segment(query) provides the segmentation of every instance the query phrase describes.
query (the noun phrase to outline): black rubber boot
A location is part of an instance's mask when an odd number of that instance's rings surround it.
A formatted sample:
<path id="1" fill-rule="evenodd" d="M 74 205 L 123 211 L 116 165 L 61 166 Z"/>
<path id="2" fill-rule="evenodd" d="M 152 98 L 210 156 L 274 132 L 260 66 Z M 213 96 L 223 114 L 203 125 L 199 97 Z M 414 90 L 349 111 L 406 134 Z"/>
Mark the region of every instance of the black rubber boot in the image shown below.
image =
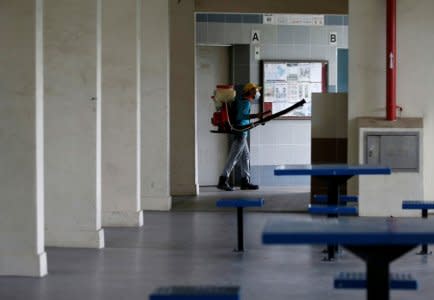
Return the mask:
<path id="1" fill-rule="evenodd" d="M 233 188 L 229 185 L 228 181 L 228 177 L 222 176 L 221 177 L 220 175 L 219 180 L 217 187 L 218 189 L 226 191 L 233 191 Z"/>
<path id="2" fill-rule="evenodd" d="M 241 187 L 240 185 L 241 190 L 255 190 L 259 189 L 259 186 L 254 184 L 251 184 L 249 181 L 249 179 L 244 177 L 245 178 L 241 178 Z"/>

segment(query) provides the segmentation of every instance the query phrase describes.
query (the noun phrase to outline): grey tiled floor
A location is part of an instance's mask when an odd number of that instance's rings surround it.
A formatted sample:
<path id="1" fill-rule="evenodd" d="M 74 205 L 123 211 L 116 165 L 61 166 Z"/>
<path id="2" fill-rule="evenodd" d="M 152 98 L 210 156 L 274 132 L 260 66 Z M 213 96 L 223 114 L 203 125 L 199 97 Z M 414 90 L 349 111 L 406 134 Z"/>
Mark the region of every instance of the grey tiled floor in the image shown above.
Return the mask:
<path id="1" fill-rule="evenodd" d="M 302 214 L 248 213 L 246 217 L 246 252 L 242 254 L 232 252 L 235 242 L 235 218 L 233 214 L 224 212 L 179 212 L 161 213 L 145 213 L 145 227 L 138 229 L 112 228 L 106 229 L 106 248 L 102 250 L 48 248 L 49 275 L 43 279 L 0 277 L 0 299 L 41 299 L 48 300 L 71 299 L 77 300 L 92 299 L 113 299 L 144 300 L 155 287 L 169 284 L 188 285 L 219 284 L 241 285 L 243 299 L 361 299 L 365 299 L 365 292 L 356 290 L 342 291 L 333 290 L 332 277 L 339 271 L 364 271 L 364 265 L 360 260 L 345 251 L 336 262 L 322 262 L 321 247 L 299 246 L 265 246 L 261 244 L 260 235 L 266 220 L 279 217 L 292 218 L 311 218 Z M 411 273 L 418 280 L 420 287 L 418 291 L 408 291 L 392 292 L 392 299 L 432 299 L 434 295 L 434 256 L 425 257 L 415 256 L 414 251 L 392 264 L 392 271 Z"/>

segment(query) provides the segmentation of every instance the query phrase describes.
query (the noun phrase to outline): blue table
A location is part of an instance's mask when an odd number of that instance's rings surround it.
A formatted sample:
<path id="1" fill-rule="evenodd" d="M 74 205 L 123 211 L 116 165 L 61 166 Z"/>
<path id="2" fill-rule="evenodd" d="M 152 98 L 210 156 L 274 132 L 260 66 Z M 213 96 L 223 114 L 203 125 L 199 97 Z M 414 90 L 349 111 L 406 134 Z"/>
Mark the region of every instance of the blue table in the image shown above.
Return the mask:
<path id="1" fill-rule="evenodd" d="M 340 186 L 348 181 L 352 177 L 356 175 L 391 175 L 391 169 L 387 167 L 381 166 L 355 165 L 339 164 L 320 164 L 316 165 L 284 165 L 277 167 L 274 171 L 275 176 L 297 176 L 301 175 L 314 176 L 327 183 L 327 194 L 328 196 L 327 205 L 333 205 L 337 206 L 339 202 L 340 192 Z M 337 247 L 336 245 L 328 245 L 328 260 L 333 260 L 334 258 Z M 328 217 L 337 217 L 337 214 L 329 214 Z"/>
<path id="2" fill-rule="evenodd" d="M 367 300 L 389 300 L 389 264 L 418 245 L 423 243 L 434 244 L 434 219 L 406 218 L 340 218 L 338 219 L 306 220 L 279 220 L 268 222 L 263 232 L 262 238 L 263 244 L 322 244 L 327 243 L 340 244 L 366 262 L 367 270 L 366 274 L 367 282 Z"/>
<path id="3" fill-rule="evenodd" d="M 391 169 L 387 167 L 381 166 L 355 165 L 339 164 L 320 164 L 316 165 L 286 165 L 278 166 L 274 171 L 275 176 L 300 176 L 298 175 L 314 176 L 328 183 L 328 200 L 327 204 L 332 205 L 338 205 L 339 193 L 340 185 L 345 183 L 352 177 L 358 175 L 391 175 Z"/>

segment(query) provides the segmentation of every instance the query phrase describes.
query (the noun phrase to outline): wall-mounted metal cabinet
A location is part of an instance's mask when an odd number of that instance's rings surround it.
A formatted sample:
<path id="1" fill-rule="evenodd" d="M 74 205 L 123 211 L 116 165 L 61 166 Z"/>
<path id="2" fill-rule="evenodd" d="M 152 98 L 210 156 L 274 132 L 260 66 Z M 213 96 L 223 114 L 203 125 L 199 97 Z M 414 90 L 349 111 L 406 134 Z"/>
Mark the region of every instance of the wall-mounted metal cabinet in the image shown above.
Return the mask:
<path id="1" fill-rule="evenodd" d="M 365 147 L 364 151 L 365 155 L 365 164 L 372 165 L 382 165 L 390 167 L 395 172 L 419 172 L 419 155 L 420 141 L 418 132 L 365 132 Z"/>

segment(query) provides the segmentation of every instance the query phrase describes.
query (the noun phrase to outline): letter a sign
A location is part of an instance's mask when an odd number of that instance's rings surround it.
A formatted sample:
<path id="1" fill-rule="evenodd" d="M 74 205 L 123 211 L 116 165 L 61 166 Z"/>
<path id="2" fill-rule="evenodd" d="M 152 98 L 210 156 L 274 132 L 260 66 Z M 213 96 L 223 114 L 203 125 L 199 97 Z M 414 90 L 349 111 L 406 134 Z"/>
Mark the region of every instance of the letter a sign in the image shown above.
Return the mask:
<path id="1" fill-rule="evenodd" d="M 256 30 L 252 30 L 251 37 L 251 44 L 259 44 L 260 42 L 260 31 Z"/>

